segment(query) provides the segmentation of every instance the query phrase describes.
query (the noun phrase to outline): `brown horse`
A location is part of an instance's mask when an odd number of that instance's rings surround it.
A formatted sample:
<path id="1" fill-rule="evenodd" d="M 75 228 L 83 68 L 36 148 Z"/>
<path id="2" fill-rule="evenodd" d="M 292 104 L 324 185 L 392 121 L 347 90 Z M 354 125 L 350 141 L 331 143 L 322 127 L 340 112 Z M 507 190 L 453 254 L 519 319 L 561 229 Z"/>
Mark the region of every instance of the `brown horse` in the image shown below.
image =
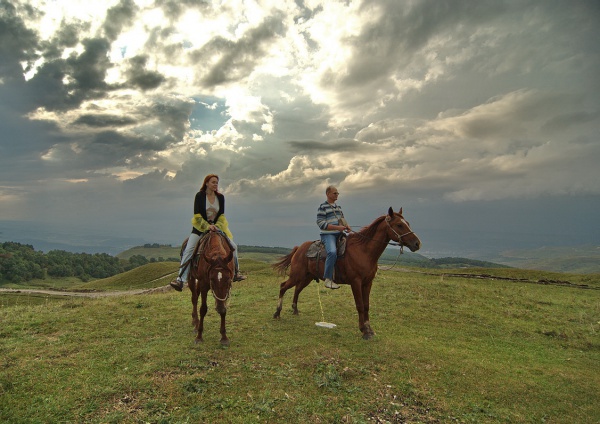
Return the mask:
<path id="1" fill-rule="evenodd" d="M 345 254 L 337 260 L 335 281 L 339 284 L 350 284 L 358 313 L 359 328 L 364 339 L 371 339 L 375 334 L 369 324 L 369 300 L 372 283 L 377 271 L 377 262 L 391 239 L 402 247 L 406 246 L 413 252 L 419 250 L 421 242 L 402 215 L 402 208 L 396 214 L 390 206 L 387 214 L 375 219 L 372 224 L 348 235 Z M 294 314 L 298 314 L 297 302 L 300 292 L 313 280 L 319 281 L 323 275 L 324 267 L 324 260 L 317 263 L 316 259 L 307 257 L 307 251 L 313 242 L 309 241 L 293 248 L 292 252 L 273 265 L 273 268 L 281 274 L 285 274 L 287 268 L 291 266 L 289 278 L 280 285 L 278 308 L 274 314 L 274 318 L 279 319 L 282 308 L 283 296 L 288 289 L 295 287 L 292 306 Z"/>
<path id="2" fill-rule="evenodd" d="M 221 317 L 221 344 L 225 346 L 230 345 L 226 333 L 225 320 L 227 309 L 227 305 L 230 294 L 234 272 L 233 249 L 224 235 L 219 232 L 209 232 L 199 243 L 198 251 L 194 264 L 191 268 L 188 284 L 192 293 L 192 302 L 193 306 L 192 317 L 192 322 L 197 332 L 196 343 L 203 341 L 202 337 L 204 318 L 207 313 L 207 295 L 210 290 L 215 300 L 216 308 Z M 203 301 L 200 310 L 200 320 L 198 316 L 197 306 L 199 295 Z"/>

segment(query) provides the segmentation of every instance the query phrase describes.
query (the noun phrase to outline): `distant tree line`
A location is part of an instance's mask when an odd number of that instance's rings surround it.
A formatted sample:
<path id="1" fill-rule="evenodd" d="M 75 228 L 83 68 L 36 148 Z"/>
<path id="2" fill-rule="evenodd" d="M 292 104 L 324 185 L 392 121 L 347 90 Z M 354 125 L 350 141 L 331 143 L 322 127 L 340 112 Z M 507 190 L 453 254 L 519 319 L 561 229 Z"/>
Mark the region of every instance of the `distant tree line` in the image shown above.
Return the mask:
<path id="1" fill-rule="evenodd" d="M 396 252 L 390 251 L 385 251 L 381 257 L 378 263 L 387 264 L 395 264 L 415 267 L 435 269 L 454 268 L 511 268 L 508 266 L 490 262 L 459 257 L 428 258 L 419 254 L 413 253 L 406 255 L 400 255 Z"/>
<path id="2" fill-rule="evenodd" d="M 292 249 L 280 247 L 266 247 L 262 246 L 242 245 L 237 245 L 240 252 L 268 253 L 285 255 L 291 252 Z"/>
<path id="3" fill-rule="evenodd" d="M 52 250 L 47 253 L 37 251 L 30 245 L 13 242 L 3 242 L 0 246 L 0 281 L 9 281 L 15 283 L 25 282 L 34 279 L 44 279 L 48 277 L 77 277 L 86 282 L 91 278 L 106 278 L 134 268 L 149 262 L 145 257 L 138 255 L 134 256 L 127 262 L 105 253 L 88 254 L 84 253 L 72 253 L 61 250 Z"/>

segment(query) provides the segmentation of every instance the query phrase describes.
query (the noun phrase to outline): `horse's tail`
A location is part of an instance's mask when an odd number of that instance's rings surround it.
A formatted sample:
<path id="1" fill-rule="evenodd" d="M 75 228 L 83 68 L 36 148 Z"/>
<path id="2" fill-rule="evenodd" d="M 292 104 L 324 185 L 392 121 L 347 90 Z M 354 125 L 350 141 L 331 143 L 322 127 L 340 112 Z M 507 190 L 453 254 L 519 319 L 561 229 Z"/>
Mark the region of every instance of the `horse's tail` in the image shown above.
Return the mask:
<path id="1" fill-rule="evenodd" d="M 272 268 L 277 271 L 280 275 L 284 275 L 287 269 L 290 265 L 293 257 L 300 247 L 296 246 L 295 246 L 291 252 L 287 255 L 281 258 L 280 259 L 279 261 L 272 265 Z"/>

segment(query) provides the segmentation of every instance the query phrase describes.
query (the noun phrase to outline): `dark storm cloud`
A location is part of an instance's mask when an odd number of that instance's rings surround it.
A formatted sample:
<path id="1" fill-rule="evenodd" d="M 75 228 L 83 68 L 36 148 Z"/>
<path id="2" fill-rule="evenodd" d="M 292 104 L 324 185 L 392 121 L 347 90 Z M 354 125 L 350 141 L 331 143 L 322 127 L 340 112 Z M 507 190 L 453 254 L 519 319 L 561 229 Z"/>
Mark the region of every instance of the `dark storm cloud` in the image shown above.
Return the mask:
<path id="1" fill-rule="evenodd" d="M 128 159 L 146 151 L 158 151 L 164 148 L 164 141 L 138 137 L 128 137 L 113 131 L 106 131 L 98 134 L 90 144 L 90 149 L 95 149 L 99 148 L 107 151 L 111 151 L 117 161 Z M 121 156 L 120 160 L 117 156 Z M 93 152 L 97 154 L 98 152 Z"/>
<path id="2" fill-rule="evenodd" d="M 102 114 L 82 114 L 78 119 L 73 122 L 74 125 L 84 125 L 90 127 L 98 128 L 107 127 L 119 127 L 131 125 L 137 122 L 137 121 L 131 118 L 124 116 L 120 115 Z"/>
<path id="3" fill-rule="evenodd" d="M 202 11 L 206 11 L 210 10 L 210 1 L 206 0 L 156 0 L 155 4 L 162 9 L 165 14 L 170 20 L 174 20 L 181 16 L 183 13 L 192 8 L 198 9 Z"/>
<path id="4" fill-rule="evenodd" d="M 276 14 L 266 19 L 257 27 L 250 30 L 239 40 L 234 42 L 221 37 L 217 37 L 197 51 L 193 52 L 190 57 L 193 63 L 198 63 L 201 70 L 206 66 L 207 58 L 219 55 L 219 60 L 206 74 L 201 77 L 201 84 L 210 87 L 246 79 L 265 54 L 267 48 L 274 39 L 283 35 L 285 28 L 282 22 L 282 16 Z"/>
<path id="5" fill-rule="evenodd" d="M 131 0 L 122 0 L 119 4 L 107 10 L 106 19 L 103 26 L 105 34 L 109 41 L 114 41 L 119 36 L 122 30 L 130 25 L 134 20 L 136 13 L 139 9 L 135 3 Z"/>
<path id="6" fill-rule="evenodd" d="M 299 153 L 308 154 L 316 152 L 353 152 L 355 153 L 365 147 L 363 144 L 355 140 L 333 140 L 328 142 L 312 141 L 308 140 L 306 141 L 290 141 L 289 144 L 295 152 Z"/>
<path id="7" fill-rule="evenodd" d="M 29 101 L 28 110 L 43 107 L 49 110 L 64 111 L 78 107 L 84 100 L 103 98 L 106 92 L 112 89 L 105 81 L 107 71 L 113 66 L 108 56 L 111 47 L 110 43 L 134 18 L 137 7 L 131 0 L 124 0 L 119 4 L 108 10 L 104 26 L 106 38 L 100 37 L 80 39 L 80 33 L 89 30 L 89 22 L 72 21 L 63 23 L 50 40 L 38 41 L 36 31 L 26 28 L 22 20 L 16 14 L 16 8 L 4 0 L 0 4 L 0 74 L 5 78 L 10 75 L 23 80 L 23 69 L 20 63 L 25 63 L 25 72 L 29 72 L 35 61 L 40 58 L 44 61 L 36 70 L 34 75 L 23 87 Z M 145 70 L 138 63 L 131 70 L 131 84 L 142 88 L 155 87 L 162 81 L 162 76 Z M 67 58 L 63 58 L 64 49 L 76 46 L 80 42 L 84 50 L 80 54 L 71 53 Z M 20 11 L 26 10 L 32 16 L 38 13 L 30 7 L 19 5 Z"/>
<path id="8" fill-rule="evenodd" d="M 123 166 L 144 166 L 148 164 L 148 157 L 157 152 L 163 150 L 170 141 L 164 139 L 156 139 L 148 137 L 130 136 L 114 131 L 104 131 L 97 134 L 88 142 L 80 145 L 77 153 L 73 154 L 71 160 L 78 161 L 82 169 L 101 169 L 106 167 Z"/>
<path id="9" fill-rule="evenodd" d="M 0 77 L 5 80 L 7 79 L 19 81 L 23 81 L 23 69 L 20 62 L 30 63 L 37 58 L 36 50 L 38 46 L 37 38 L 34 31 L 27 28 L 24 22 L 16 13 L 16 7 L 10 2 L 6 0 L 0 0 Z M 26 11 L 28 15 L 35 15 L 34 11 L 30 8 L 26 7 Z"/>
<path id="10" fill-rule="evenodd" d="M 54 123 L 37 121 L 31 122 L 23 118 L 21 114 L 16 114 L 0 105 L 0 120 L 1 124 L 0 145 L 0 185 L 5 184 L 9 181 L 19 185 L 38 180 L 45 173 L 47 169 L 44 163 L 40 162 L 40 152 L 46 152 L 54 143 L 63 143 L 69 139 L 58 131 Z M 5 98 L 6 88 L 0 85 L 0 98 Z"/>
<path id="11" fill-rule="evenodd" d="M 63 22 L 56 34 L 47 44 L 43 44 L 46 49 L 45 55 L 47 58 L 56 57 L 60 57 L 65 47 L 74 47 L 78 43 L 80 38 L 79 35 L 82 31 L 88 31 L 90 24 L 88 23 L 79 22 L 69 23 Z"/>
<path id="12" fill-rule="evenodd" d="M 193 102 L 170 98 L 157 97 L 153 99 L 150 105 L 134 110 L 134 114 L 130 117 L 118 116 L 107 114 L 86 114 L 76 120 L 75 124 L 88 126 L 92 128 L 105 128 L 103 131 L 73 140 L 78 145 L 75 152 L 67 145 L 56 150 L 61 162 L 69 161 L 82 169 L 88 167 L 92 169 L 98 169 L 115 166 L 142 167 L 151 165 L 156 163 L 155 154 L 165 150 L 171 145 L 181 140 L 187 128 L 187 123 L 193 107 Z M 127 127 L 127 132 L 118 132 L 119 127 Z"/>
<path id="13" fill-rule="evenodd" d="M 51 111 L 55 110 L 60 111 L 68 110 L 77 107 L 85 100 L 103 98 L 109 87 L 105 82 L 106 72 L 112 65 L 107 57 L 110 46 L 106 39 L 100 38 L 82 40 L 84 51 L 79 55 L 73 54 L 66 59 L 58 59 L 44 63 L 38 70 L 34 77 L 26 83 L 26 88 L 33 102 L 32 108 L 41 106 Z"/>
<path id="14" fill-rule="evenodd" d="M 104 38 L 97 38 L 93 39 L 87 39 L 82 41 L 84 52 L 80 55 L 73 55 L 65 61 L 74 80 L 74 84 L 69 84 L 69 88 L 74 88 L 85 93 L 91 91 L 97 90 L 104 91 L 107 87 L 105 80 L 107 70 L 112 66 L 108 56 L 110 48 L 110 43 Z"/>
<path id="15" fill-rule="evenodd" d="M 433 37 L 453 29 L 461 31 L 461 28 L 467 28 L 472 32 L 479 25 L 493 19 L 504 9 L 502 2 L 494 0 L 473 2 L 468 0 L 455 1 L 443 0 L 431 0 L 412 3 L 412 8 L 404 2 L 391 1 L 379 2 L 383 10 L 380 20 L 366 27 L 359 37 L 353 40 L 354 54 L 350 62 L 348 75 L 342 78 L 341 84 L 352 86 L 358 85 L 381 78 L 388 78 L 390 74 L 409 66 L 415 52 L 429 42 Z M 370 7 L 369 3 L 364 3 L 363 8 Z"/>
<path id="16" fill-rule="evenodd" d="M 128 60 L 130 66 L 126 73 L 129 83 L 133 86 L 138 88 L 143 91 L 158 88 L 166 79 L 163 75 L 155 71 L 150 71 L 145 68 L 148 61 L 148 56 L 136 56 Z"/>
<path id="17" fill-rule="evenodd" d="M 181 99 L 161 98 L 156 100 L 148 110 L 149 114 L 163 125 L 166 131 L 163 136 L 171 142 L 176 142 L 181 140 L 188 128 L 189 118 L 192 112 L 194 105 L 194 101 L 186 101 Z"/>
<path id="18" fill-rule="evenodd" d="M 600 119 L 600 112 L 575 111 L 575 112 L 560 114 L 549 119 L 541 128 L 542 132 L 545 134 L 553 134 L 557 131 L 564 131 L 570 128 L 595 121 Z"/>

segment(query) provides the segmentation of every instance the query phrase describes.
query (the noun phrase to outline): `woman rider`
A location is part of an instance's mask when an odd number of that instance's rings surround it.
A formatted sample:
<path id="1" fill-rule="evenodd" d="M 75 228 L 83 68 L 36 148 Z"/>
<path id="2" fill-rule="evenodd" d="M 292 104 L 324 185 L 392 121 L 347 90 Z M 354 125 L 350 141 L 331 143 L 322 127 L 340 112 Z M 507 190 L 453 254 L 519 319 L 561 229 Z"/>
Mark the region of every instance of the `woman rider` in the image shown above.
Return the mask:
<path id="1" fill-rule="evenodd" d="M 238 260 L 237 247 L 233 242 L 233 236 L 228 226 L 228 222 L 224 214 L 225 208 L 225 199 L 223 194 L 218 191 L 218 187 L 219 177 L 214 174 L 208 174 L 204 179 L 202 187 L 195 197 L 194 204 L 194 214 L 192 221 L 193 228 L 182 256 L 179 274 L 176 280 L 173 281 L 169 284 L 178 291 L 182 291 L 184 284 L 188 280 L 191 258 L 194 252 L 196 246 L 201 237 L 208 231 L 220 231 L 228 238 L 234 248 L 235 275 L 233 281 L 240 281 L 247 278 L 239 273 L 239 264 Z"/>

